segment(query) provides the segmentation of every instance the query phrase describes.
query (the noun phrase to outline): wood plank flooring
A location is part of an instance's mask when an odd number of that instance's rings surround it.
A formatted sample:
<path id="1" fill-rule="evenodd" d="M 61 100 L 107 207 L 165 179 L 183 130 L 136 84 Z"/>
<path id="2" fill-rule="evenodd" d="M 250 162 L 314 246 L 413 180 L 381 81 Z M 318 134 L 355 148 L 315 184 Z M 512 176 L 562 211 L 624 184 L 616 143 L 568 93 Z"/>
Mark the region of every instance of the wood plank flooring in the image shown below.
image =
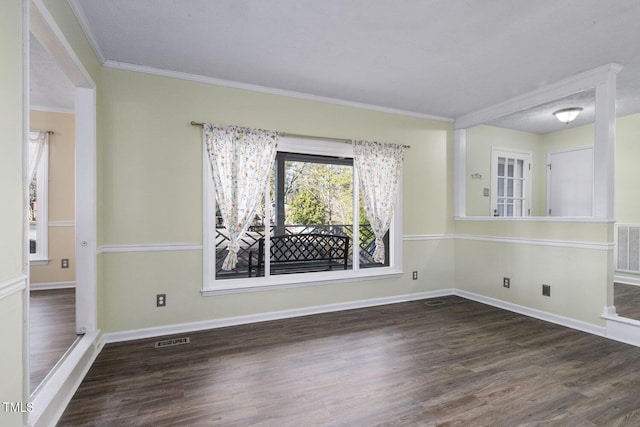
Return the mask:
<path id="1" fill-rule="evenodd" d="M 430 307 L 419 301 L 260 323 L 179 335 L 191 337 L 191 344 L 155 349 L 153 339 L 107 345 L 96 360 L 61 419 L 58 426 L 472 426 L 639 426 L 640 418 L 640 349 L 453 296 L 439 299 L 445 303 Z"/>
<path id="2" fill-rule="evenodd" d="M 30 305 L 29 309 L 30 325 L 30 389 L 32 392 L 39 385 L 77 338 L 75 331 L 75 289 L 53 289 L 51 290 L 36 290 L 30 292 Z"/>
<path id="3" fill-rule="evenodd" d="M 637 320 L 640 320 L 640 286 L 615 283 L 614 286 L 614 303 L 616 307 L 616 311 L 619 316 Z"/>

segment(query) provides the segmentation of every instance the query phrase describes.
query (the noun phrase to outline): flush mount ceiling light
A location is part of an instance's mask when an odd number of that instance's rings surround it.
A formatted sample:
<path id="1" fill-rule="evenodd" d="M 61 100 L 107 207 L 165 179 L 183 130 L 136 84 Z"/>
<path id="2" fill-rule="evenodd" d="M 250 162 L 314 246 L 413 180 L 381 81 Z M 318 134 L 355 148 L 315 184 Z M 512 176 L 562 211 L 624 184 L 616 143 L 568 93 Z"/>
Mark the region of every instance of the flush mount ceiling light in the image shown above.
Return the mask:
<path id="1" fill-rule="evenodd" d="M 558 120 L 566 124 L 567 124 L 574 120 L 583 109 L 584 108 L 578 107 L 570 107 L 572 108 L 567 108 L 556 111 L 552 113 Z"/>

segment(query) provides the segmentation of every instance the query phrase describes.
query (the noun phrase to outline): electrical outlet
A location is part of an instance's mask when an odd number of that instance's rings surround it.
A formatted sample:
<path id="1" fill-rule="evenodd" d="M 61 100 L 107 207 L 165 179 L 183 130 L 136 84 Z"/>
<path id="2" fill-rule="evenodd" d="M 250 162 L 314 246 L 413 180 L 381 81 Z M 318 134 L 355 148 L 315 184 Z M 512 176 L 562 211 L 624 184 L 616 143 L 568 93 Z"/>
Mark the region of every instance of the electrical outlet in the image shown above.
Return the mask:
<path id="1" fill-rule="evenodd" d="M 550 293 L 551 293 L 550 289 L 550 285 L 547 285 L 543 284 L 542 287 L 542 295 L 545 296 L 549 296 L 550 298 Z"/>
<path id="2" fill-rule="evenodd" d="M 166 305 L 166 294 L 157 294 L 156 297 L 156 306 L 159 307 L 165 307 Z"/>
<path id="3" fill-rule="evenodd" d="M 418 278 L 418 271 L 413 271 L 413 280 L 417 280 Z"/>
<path id="4" fill-rule="evenodd" d="M 69 259 L 61 259 L 61 268 L 69 268 Z"/>
<path id="5" fill-rule="evenodd" d="M 504 277 L 503 280 L 503 287 L 508 288 L 510 288 L 510 278 L 506 277 Z"/>

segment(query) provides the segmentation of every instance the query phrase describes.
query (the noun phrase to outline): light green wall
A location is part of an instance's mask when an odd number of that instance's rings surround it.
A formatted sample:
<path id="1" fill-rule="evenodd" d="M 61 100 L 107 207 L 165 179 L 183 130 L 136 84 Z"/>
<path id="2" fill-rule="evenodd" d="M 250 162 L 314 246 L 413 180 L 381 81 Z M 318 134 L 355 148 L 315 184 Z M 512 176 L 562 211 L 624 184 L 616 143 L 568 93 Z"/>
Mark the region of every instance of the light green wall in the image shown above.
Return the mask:
<path id="1" fill-rule="evenodd" d="M 613 261 L 611 248 L 613 224 L 607 223 L 526 221 L 495 220 L 491 221 L 457 221 L 456 233 L 460 238 L 456 239 L 455 274 L 456 288 L 591 324 L 603 326 L 604 322 L 600 317 L 604 307 L 613 304 L 610 282 Z M 551 285 L 551 297 L 542 297 L 542 284 Z M 508 290 L 502 286 L 502 277 L 511 278 L 511 286 Z"/>
<path id="2" fill-rule="evenodd" d="M 640 224 L 640 131 L 640 114 L 635 114 L 623 117 L 617 119 L 616 134 L 616 154 L 615 158 L 616 166 L 616 189 L 615 198 L 616 202 L 615 211 L 616 217 L 618 222 L 623 223 Z"/>
<path id="3" fill-rule="evenodd" d="M 201 243 L 201 130 L 188 124 L 192 120 L 251 126 L 296 133 L 386 141 L 412 145 L 406 157 L 404 177 L 404 271 L 418 270 L 420 280 L 397 279 L 202 298 L 201 251 L 103 253 L 98 260 L 99 281 L 98 298 L 100 327 L 106 331 L 120 331 L 410 293 L 459 287 L 485 295 L 501 296 L 493 288 L 494 277 L 504 264 L 500 259 L 508 254 L 515 284 L 531 283 L 531 294 L 514 292 L 504 300 L 599 324 L 598 316 L 608 297 L 600 282 L 610 265 L 608 251 L 493 242 L 433 238 L 453 234 L 572 242 L 577 241 L 602 243 L 611 242 L 611 228 L 608 224 L 482 222 L 452 221 L 452 124 L 385 113 L 99 67 L 66 2 L 44 1 L 99 87 L 98 126 L 99 244 L 108 246 L 150 244 Z M 581 259 L 589 259 L 593 269 L 580 289 L 575 283 L 558 285 L 553 298 L 540 305 L 537 296 L 538 281 L 547 280 L 541 270 L 553 271 L 565 283 Z M 584 309 L 568 308 L 570 298 L 564 290 L 588 292 Z M 168 306 L 162 310 L 154 307 L 155 293 L 168 294 Z M 531 148 L 534 140 L 556 138 L 517 132 Z M 546 189 L 546 177 L 540 171 L 535 185 Z M 540 210 L 541 196 L 537 196 L 533 209 Z M 490 176 L 489 170 L 478 170 L 485 178 Z"/>
<path id="4" fill-rule="evenodd" d="M 601 223 L 530 221 L 501 220 L 492 221 L 456 221 L 456 234 L 464 238 L 456 239 L 455 274 L 456 288 L 470 292 L 596 325 L 604 325 L 600 317 L 603 307 L 613 304 L 613 292 L 610 283 L 613 265 L 611 245 L 613 229 L 612 224 Z M 544 216 L 546 212 L 547 152 L 593 144 L 593 124 L 541 135 L 486 126 L 479 126 L 468 131 L 467 140 L 468 157 L 467 182 L 473 194 L 467 196 L 471 214 L 484 215 L 489 208 L 489 197 L 481 198 L 481 186 L 490 187 L 490 155 L 492 145 L 527 150 L 533 152 L 532 167 L 533 195 L 532 216 Z M 542 297 L 541 291 L 542 284 L 552 285 L 552 297 Z M 471 180 L 469 175 L 477 171 L 483 175 L 483 181 Z M 576 243 L 596 243 L 595 248 L 572 247 Z M 511 289 L 502 287 L 502 277 L 511 278 Z M 540 240 L 546 244 L 536 244 Z"/>
<path id="5" fill-rule="evenodd" d="M 0 155 L 0 199 L 3 205 L 0 214 L 0 283 L 12 283 L 25 273 L 24 248 L 25 200 L 23 194 L 23 121 L 24 117 L 23 94 L 23 13 L 21 0 L 5 0 L 0 15 L 0 57 L 2 61 L 0 68 Z M 0 296 L 0 336 L 2 336 L 2 347 L 0 351 L 0 402 L 21 402 L 25 403 L 23 350 L 24 333 L 23 328 L 24 304 L 24 290 Z M 22 414 L 5 412 L 3 405 L 0 409 L 0 425 L 9 427 L 22 425 Z M 4 294 L 4 289 L 0 289 L 0 295 Z"/>
<path id="6" fill-rule="evenodd" d="M 491 198 L 483 195 L 483 188 L 491 189 L 491 160 L 492 148 L 509 148 L 520 151 L 526 151 L 532 153 L 531 162 L 533 166 L 532 177 L 532 184 L 531 215 L 536 216 L 544 214 L 544 207 L 540 198 L 540 174 L 535 166 L 541 164 L 540 141 L 540 135 L 532 133 L 484 125 L 479 125 L 467 130 L 467 172 L 466 176 L 467 194 L 467 216 L 492 216 Z M 472 179 L 471 174 L 481 173 L 483 179 Z"/>
<path id="7" fill-rule="evenodd" d="M 547 178 L 547 153 L 573 147 L 593 145 L 594 135 L 593 125 L 587 125 L 563 130 L 546 134 L 539 134 L 484 125 L 479 125 L 467 130 L 467 171 L 466 178 L 467 192 L 466 199 L 468 216 L 491 216 L 490 197 L 483 196 L 483 188 L 491 188 L 491 157 L 492 147 L 500 147 L 509 148 L 520 151 L 527 151 L 532 153 L 532 185 L 531 216 L 546 216 Z M 471 179 L 474 173 L 482 174 L 482 179 Z"/>
<path id="8" fill-rule="evenodd" d="M 103 74 L 104 151 L 101 160 L 104 169 L 102 185 L 104 193 L 104 245 L 202 243 L 201 128 L 189 125 L 191 120 L 251 126 L 293 133 L 385 141 L 411 145 L 404 166 L 404 236 L 440 235 L 452 232 L 451 124 L 312 101 L 284 97 L 105 68 Z M 104 278 L 100 292 L 100 304 L 104 311 L 100 326 L 107 331 L 118 331 L 290 309 L 448 288 L 453 286 L 453 245 L 451 240 L 429 240 L 423 238 L 404 242 L 404 271 L 419 270 L 420 281 L 412 281 L 408 275 L 401 279 L 306 287 L 295 289 L 202 298 L 202 264 L 200 251 L 164 252 L 104 253 L 102 267 Z M 155 308 L 156 293 L 167 293 L 167 308 Z"/>
<path id="9" fill-rule="evenodd" d="M 640 190 L 639 186 L 640 180 L 640 169 L 637 164 L 640 157 L 640 114 L 634 114 L 616 119 L 616 154 L 615 158 L 616 168 L 615 214 L 618 223 L 627 224 L 640 224 Z M 629 273 L 616 273 L 635 281 L 640 280 L 640 275 Z"/>

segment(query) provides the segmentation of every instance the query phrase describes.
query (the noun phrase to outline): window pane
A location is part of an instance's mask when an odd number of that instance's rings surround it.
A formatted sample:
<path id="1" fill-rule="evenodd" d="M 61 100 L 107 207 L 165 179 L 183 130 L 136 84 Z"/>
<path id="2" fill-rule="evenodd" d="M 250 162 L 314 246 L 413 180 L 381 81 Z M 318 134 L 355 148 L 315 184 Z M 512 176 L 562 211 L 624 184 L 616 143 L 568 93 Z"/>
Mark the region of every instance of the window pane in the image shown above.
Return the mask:
<path id="1" fill-rule="evenodd" d="M 499 157 L 498 160 L 498 170 L 497 175 L 500 176 L 504 176 L 505 174 L 504 170 L 505 166 L 505 158 L 501 157 Z"/>
<path id="2" fill-rule="evenodd" d="M 521 198 L 523 197 L 523 180 L 521 179 L 519 179 L 515 181 L 515 190 L 514 197 Z"/>
<path id="3" fill-rule="evenodd" d="M 523 216 L 522 204 L 522 200 L 516 200 L 514 204 L 515 208 L 515 216 Z"/>
<path id="4" fill-rule="evenodd" d="M 503 178 L 498 178 L 498 182 L 497 186 L 498 194 L 499 197 L 503 197 L 505 192 L 504 191 L 504 184 L 505 179 Z"/>
<path id="5" fill-rule="evenodd" d="M 517 164 L 515 177 L 519 178 L 523 178 L 524 174 L 524 161 L 522 160 L 517 160 Z"/>
<path id="6" fill-rule="evenodd" d="M 509 197 L 513 197 L 514 187 L 514 180 L 512 179 L 508 179 L 507 184 L 507 196 Z"/>
<path id="7" fill-rule="evenodd" d="M 508 159 L 507 174 L 508 177 L 514 177 L 514 159 Z"/>
<path id="8" fill-rule="evenodd" d="M 331 157 L 279 152 L 270 179 L 270 217 L 268 223 L 270 239 L 270 250 L 267 257 L 270 261 L 270 275 L 336 270 L 352 268 L 353 208 L 353 168 L 351 159 L 340 159 Z M 231 272 L 222 271 L 222 264 L 227 253 L 228 236 L 220 218 L 217 229 L 216 250 L 216 279 L 264 276 L 266 245 L 265 239 L 264 202 L 240 245 L 236 269 Z M 360 226 L 360 239 L 367 245 L 374 241 L 369 224 L 365 223 Z M 365 214 L 360 215 L 366 221 Z"/>
<path id="9" fill-rule="evenodd" d="M 507 211 L 506 216 L 512 217 L 513 215 L 513 205 L 514 204 L 511 203 L 507 204 Z"/>

